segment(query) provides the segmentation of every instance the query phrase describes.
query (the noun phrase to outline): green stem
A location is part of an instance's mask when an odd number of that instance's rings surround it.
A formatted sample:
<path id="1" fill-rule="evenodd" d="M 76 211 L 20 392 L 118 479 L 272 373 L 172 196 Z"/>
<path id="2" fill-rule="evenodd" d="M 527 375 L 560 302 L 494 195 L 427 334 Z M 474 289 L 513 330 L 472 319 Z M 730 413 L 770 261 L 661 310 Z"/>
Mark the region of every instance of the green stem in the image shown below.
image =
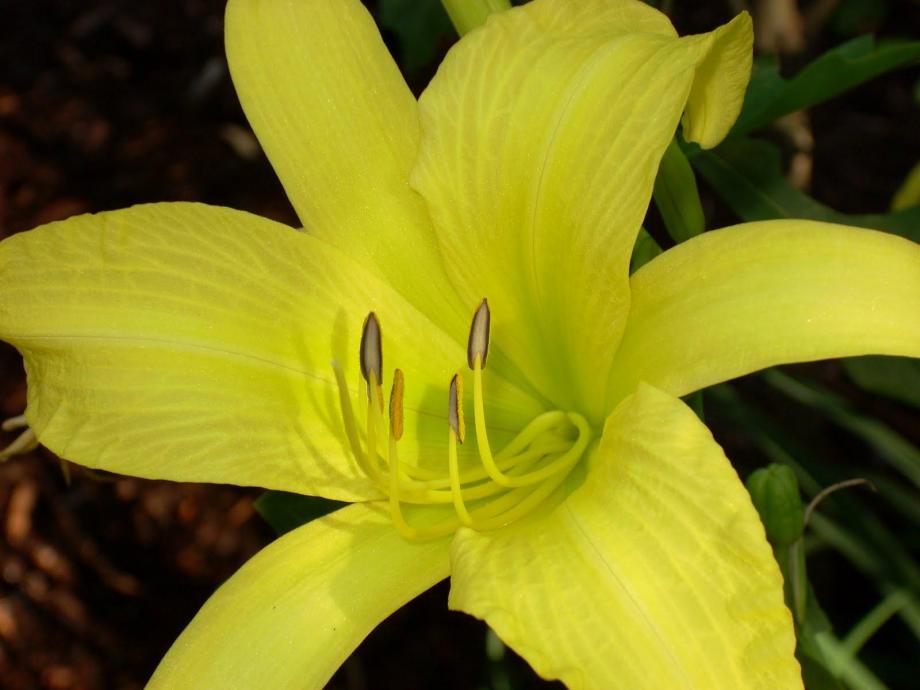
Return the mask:
<path id="1" fill-rule="evenodd" d="M 473 29 L 485 23 L 488 16 L 493 13 L 506 10 L 511 7 L 510 0 L 442 0 L 442 3 L 459 35 L 463 36 Z"/>
<path id="2" fill-rule="evenodd" d="M 815 641 L 828 661 L 829 669 L 833 675 L 844 682 L 851 690 L 887 690 L 887 686 L 879 679 L 862 663 L 848 654 L 841 643 L 830 633 L 822 632 L 815 635 Z"/>
<path id="3" fill-rule="evenodd" d="M 669 144 L 661 161 L 654 186 L 653 197 L 669 234 L 676 243 L 681 243 L 705 231 L 705 219 L 693 171 L 676 138 Z"/>
<path id="4" fill-rule="evenodd" d="M 788 563 L 789 591 L 791 608 L 796 621 L 800 624 L 805 620 L 806 615 L 808 584 L 804 544 L 803 539 L 799 538 L 788 549 Z"/>
<path id="5" fill-rule="evenodd" d="M 882 625 L 906 606 L 910 599 L 909 594 L 904 590 L 897 590 L 888 595 L 854 626 L 841 643 L 842 650 L 853 658 L 868 640 L 875 634 Z"/>
<path id="6" fill-rule="evenodd" d="M 907 603 L 899 612 L 900 617 L 905 624 L 912 632 L 919 642 L 920 640 L 920 604 L 914 597 L 910 597 Z"/>

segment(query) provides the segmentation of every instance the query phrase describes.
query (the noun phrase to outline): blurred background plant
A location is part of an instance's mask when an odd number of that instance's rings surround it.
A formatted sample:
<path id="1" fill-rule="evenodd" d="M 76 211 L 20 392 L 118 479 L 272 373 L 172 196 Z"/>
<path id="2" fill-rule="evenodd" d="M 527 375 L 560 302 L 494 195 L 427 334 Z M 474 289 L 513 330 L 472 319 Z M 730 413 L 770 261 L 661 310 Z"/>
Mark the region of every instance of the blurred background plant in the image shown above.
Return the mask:
<path id="1" fill-rule="evenodd" d="M 712 429 L 749 486 L 787 580 L 787 595 L 799 632 L 799 652 L 809 690 L 916 688 L 920 662 L 920 363 L 907 359 L 868 357 L 776 369 L 708 389 L 689 401 Z M 293 224 L 297 221 L 236 102 L 222 51 L 223 0 L 128 4 L 110 0 L 29 3 L 6 0 L 0 12 L 0 232 L 5 236 L 60 217 L 157 200 L 197 200 L 240 208 Z M 675 140 L 664 159 L 649 213 L 634 254 L 634 269 L 662 250 L 704 231 L 741 221 L 800 216 L 879 229 L 920 241 L 920 79 L 920 11 L 911 0 L 772 0 L 658 3 L 682 34 L 708 30 L 746 7 L 754 13 L 759 55 L 743 113 L 727 141 L 705 153 Z M 0 688 L 140 688 L 159 658 L 215 586 L 278 531 L 285 531 L 334 507 L 323 500 L 225 487 L 175 484 L 105 476 L 61 464 L 42 449 L 0 465 Z M 479 688 L 497 690 L 549 687 L 477 620 L 443 611 L 447 588 L 442 584 L 384 622 L 329 684 L 334 688 Z M 457 36 L 438 0 L 377 0 L 369 4 L 413 90 L 420 92 Z M 25 403 L 24 380 L 16 352 L 4 346 L 0 351 L 0 401 L 5 417 L 20 413 Z"/>

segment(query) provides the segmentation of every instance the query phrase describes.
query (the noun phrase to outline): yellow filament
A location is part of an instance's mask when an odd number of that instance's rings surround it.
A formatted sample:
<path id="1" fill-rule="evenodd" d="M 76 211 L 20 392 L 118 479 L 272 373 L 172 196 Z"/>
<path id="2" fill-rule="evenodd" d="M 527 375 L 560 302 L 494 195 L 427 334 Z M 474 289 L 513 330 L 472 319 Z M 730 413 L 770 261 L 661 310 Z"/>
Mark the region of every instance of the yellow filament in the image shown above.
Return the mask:
<path id="1" fill-rule="evenodd" d="M 530 422 L 506 447 L 495 456 L 497 464 L 501 470 L 505 470 L 531 458 L 531 452 L 522 453 L 539 437 L 543 436 L 567 420 L 565 413 L 557 410 L 543 413 Z M 443 477 L 443 472 L 412 465 L 404 464 L 404 469 L 407 475 L 415 479 L 423 481 L 427 485 L 445 487 L 450 486 Z M 486 479 L 489 475 L 482 466 L 461 473 L 461 483 L 464 484 Z M 563 440 L 563 447 L 568 448 L 571 443 Z M 553 452 L 553 448 L 548 448 L 545 453 Z"/>
<path id="2" fill-rule="evenodd" d="M 533 512 L 562 485 L 571 470 L 585 452 L 592 438 L 592 430 L 583 416 L 558 410 L 543 413 L 534 419 L 497 454 L 492 453 L 485 419 L 481 353 L 474 356 L 474 416 L 480 465 L 460 471 L 458 443 L 462 443 L 462 383 L 458 375 L 452 382 L 452 403 L 448 418 L 448 473 L 401 463 L 397 453 L 397 444 L 403 429 L 403 372 L 396 370 L 390 399 L 385 449 L 378 449 L 385 414 L 382 391 L 376 369 L 368 367 L 366 448 L 362 447 L 349 392 L 341 368 L 333 362 L 346 435 L 352 451 L 364 471 L 383 488 L 389 488 L 388 504 L 393 524 L 407 540 L 425 540 L 446 536 L 463 526 L 482 531 L 498 529 Z M 422 526 L 411 525 L 403 511 L 404 504 L 453 506 L 454 515 L 443 514 L 439 522 Z"/>
<path id="3" fill-rule="evenodd" d="M 394 370 L 393 385 L 391 391 L 389 411 L 390 421 L 390 433 L 397 441 L 402 437 L 404 428 L 403 415 L 404 377 L 402 371 L 398 368 Z"/>
<path id="4" fill-rule="evenodd" d="M 452 427 L 449 431 L 448 447 L 450 483 L 451 485 L 451 494 L 453 505 L 462 525 L 472 526 L 473 521 L 465 505 L 463 494 L 460 485 L 457 448 L 457 436 Z"/>
<path id="5" fill-rule="evenodd" d="M 370 476 L 379 483 L 383 483 L 383 478 L 379 463 L 379 458 L 377 440 L 377 430 L 381 420 L 382 412 L 382 393 L 380 385 L 377 381 L 375 373 L 370 371 L 368 383 L 372 394 L 368 396 L 366 443 L 367 441 L 366 466 L 370 471 Z"/>
<path id="6" fill-rule="evenodd" d="M 402 512 L 400 498 L 400 482 L 398 474 L 399 463 L 395 438 L 391 433 L 389 437 L 387 457 L 389 468 L 389 510 L 393 523 L 404 538 L 413 541 L 418 541 L 432 539 L 450 534 L 460 526 L 459 520 L 451 519 L 429 527 L 419 528 L 409 525 Z"/>
<path id="7" fill-rule="evenodd" d="M 513 476 L 505 474 L 497 465 L 494 458 L 489 444 L 485 420 L 483 394 L 481 357 L 477 355 L 474 362 L 474 415 L 478 448 L 483 466 L 490 479 L 501 486 L 509 488 L 523 487 L 538 483 L 558 472 L 568 469 L 577 461 L 579 456 L 571 457 L 571 453 L 566 453 L 547 465 L 526 474 Z"/>
<path id="8" fill-rule="evenodd" d="M 403 536 L 410 540 L 423 540 L 448 535 L 462 525 L 481 531 L 498 529 L 530 514 L 565 481 L 568 473 L 558 472 L 537 486 L 531 485 L 506 490 L 503 495 L 488 503 L 470 511 L 463 500 L 466 489 L 458 495 L 459 484 L 455 470 L 451 469 L 452 490 L 450 495 L 458 518 L 446 520 L 430 527 L 416 528 L 407 523 L 401 509 L 400 484 L 398 473 L 399 464 L 395 440 L 391 435 L 388 447 L 388 462 L 391 467 L 389 501 L 390 511 L 394 524 Z M 590 426 L 583 416 L 568 412 L 568 417 L 578 430 L 578 437 L 575 442 L 563 456 L 570 462 L 581 457 L 592 439 Z M 448 456 L 452 468 L 456 467 L 456 452 Z M 450 448 L 456 449 L 456 437 L 451 431 Z M 493 489 L 496 493 L 505 490 L 492 484 Z"/>
<path id="9" fill-rule="evenodd" d="M 439 474 L 439 478 L 420 482 L 410 479 L 409 489 L 412 493 L 413 502 L 449 503 L 453 501 L 452 494 L 450 490 L 452 480 Z M 571 442 L 559 440 L 552 445 L 538 447 L 514 457 L 506 459 L 498 463 L 504 470 L 512 467 L 524 467 L 546 456 L 570 448 Z M 463 499 L 467 501 L 483 498 L 503 492 L 508 489 L 493 482 L 485 482 L 461 489 Z M 470 480 L 467 475 L 459 474 L 459 484 L 463 486 L 483 481 L 487 476 L 480 466 L 477 478 Z"/>
<path id="10" fill-rule="evenodd" d="M 511 523 L 532 512 L 540 503 L 557 489 L 569 474 L 565 472 L 555 472 L 556 476 L 547 475 L 546 480 L 534 488 L 526 487 L 519 487 L 510 491 L 502 497 L 483 507 L 481 511 L 474 511 L 474 522 L 469 526 L 479 531 L 493 530 Z M 570 467 L 581 457 L 591 440 L 591 430 L 586 418 L 574 413 L 568 413 L 569 418 L 579 431 L 579 437 L 568 451 L 556 461 Z M 518 498 L 523 494 L 524 498 Z"/>

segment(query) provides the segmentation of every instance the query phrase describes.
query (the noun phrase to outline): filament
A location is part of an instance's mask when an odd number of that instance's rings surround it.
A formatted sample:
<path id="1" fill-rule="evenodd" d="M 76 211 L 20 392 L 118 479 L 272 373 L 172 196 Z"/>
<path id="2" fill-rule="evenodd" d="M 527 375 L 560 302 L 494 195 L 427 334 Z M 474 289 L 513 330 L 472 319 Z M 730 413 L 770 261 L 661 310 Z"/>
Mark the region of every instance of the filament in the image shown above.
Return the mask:
<path id="1" fill-rule="evenodd" d="M 467 351 L 468 363 L 473 371 L 473 416 L 478 464 L 461 467 L 459 449 L 465 438 L 462 376 L 455 374 L 448 387 L 447 424 L 447 467 L 441 469 L 400 461 L 397 446 L 404 432 L 404 379 L 401 370 L 395 369 L 388 409 L 384 409 L 381 382 L 383 356 L 380 323 L 372 311 L 364 322 L 360 350 L 361 371 L 367 390 L 365 448 L 361 443 L 349 392 L 342 369 L 333 361 L 344 427 L 351 450 L 365 474 L 388 494 L 389 513 L 396 529 L 408 540 L 426 540 L 448 535 L 462 527 L 483 531 L 498 529 L 530 514 L 558 490 L 588 449 L 594 434 L 586 419 L 573 411 L 549 410 L 535 417 L 499 451 L 493 454 L 486 420 L 482 374 L 489 345 L 490 315 L 487 300 L 483 300 L 474 314 Z M 403 506 L 430 506 L 441 519 L 433 521 L 431 512 L 422 516 L 423 526 L 410 524 Z M 382 456 L 379 435 L 387 428 Z M 388 425 L 382 426 L 386 414 Z"/>

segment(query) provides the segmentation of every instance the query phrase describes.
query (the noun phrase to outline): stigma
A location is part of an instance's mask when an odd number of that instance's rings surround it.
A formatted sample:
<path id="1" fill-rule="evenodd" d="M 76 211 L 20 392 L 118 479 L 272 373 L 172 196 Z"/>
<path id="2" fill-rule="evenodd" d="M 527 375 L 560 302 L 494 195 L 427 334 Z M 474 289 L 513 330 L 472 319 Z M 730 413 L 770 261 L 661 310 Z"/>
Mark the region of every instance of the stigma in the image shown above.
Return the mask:
<path id="1" fill-rule="evenodd" d="M 425 540 L 447 535 L 462 527 L 483 531 L 498 529 L 531 514 L 558 490 L 585 453 L 592 439 L 592 430 L 585 418 L 574 411 L 548 410 L 536 416 L 503 447 L 494 453 L 488 434 L 483 377 L 489 350 L 491 315 L 487 299 L 483 299 L 473 314 L 467 345 L 467 364 L 472 373 L 473 426 L 478 463 L 460 463 L 458 446 L 468 439 L 464 413 L 464 379 L 458 370 L 447 384 L 444 460 L 421 462 L 422 458 L 400 458 L 398 445 L 404 433 L 404 393 L 407 379 L 399 368 L 394 369 L 387 409 L 383 403 L 383 337 L 380 321 L 374 312 L 369 313 L 363 324 L 359 356 L 360 369 L 367 393 L 363 443 L 357 427 L 342 369 L 335 367 L 344 424 L 351 448 L 362 470 L 388 497 L 388 506 L 395 527 L 409 540 Z M 442 519 L 433 524 L 413 525 L 407 516 L 406 506 L 430 506 L 443 505 Z"/>

